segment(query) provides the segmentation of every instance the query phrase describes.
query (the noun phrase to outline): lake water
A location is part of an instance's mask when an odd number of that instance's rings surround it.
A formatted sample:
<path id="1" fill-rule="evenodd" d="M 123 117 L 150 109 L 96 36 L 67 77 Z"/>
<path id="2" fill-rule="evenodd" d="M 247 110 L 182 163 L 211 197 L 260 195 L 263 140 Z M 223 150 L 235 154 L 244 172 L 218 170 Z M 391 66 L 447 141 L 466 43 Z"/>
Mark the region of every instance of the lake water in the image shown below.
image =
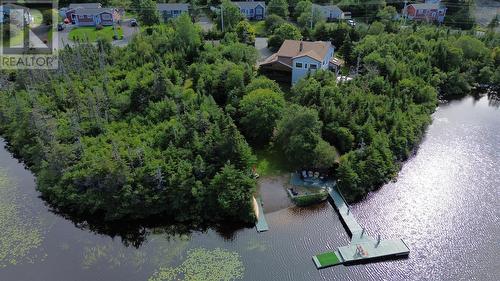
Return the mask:
<path id="1" fill-rule="evenodd" d="M 92 281 L 105 280 L 136 281 L 147 280 L 160 266 L 177 266 L 186 258 L 188 249 L 200 248 L 211 249 L 220 248 L 239 254 L 245 268 L 243 280 L 500 280 L 500 115 L 499 102 L 485 97 L 471 97 L 441 105 L 433 116 L 433 122 L 415 156 L 405 163 L 396 181 L 385 185 L 362 202 L 353 206 L 353 212 L 371 236 L 381 234 L 382 238 L 404 238 L 412 251 L 407 259 L 352 266 L 337 266 L 317 271 L 311 259 L 313 255 L 345 245 L 350 240 L 329 202 L 307 209 L 291 207 L 265 214 L 271 230 L 260 234 L 253 229 L 241 229 L 230 233 L 212 230 L 184 235 L 167 235 L 163 229 L 136 229 L 127 235 L 124 243 L 119 235 L 109 235 L 115 230 L 123 235 L 122 229 L 97 228 L 93 225 L 68 219 L 51 211 L 35 190 L 35 178 L 0 144 L 0 257 L 0 281 Z M 137 248 L 127 244 L 137 244 Z"/>

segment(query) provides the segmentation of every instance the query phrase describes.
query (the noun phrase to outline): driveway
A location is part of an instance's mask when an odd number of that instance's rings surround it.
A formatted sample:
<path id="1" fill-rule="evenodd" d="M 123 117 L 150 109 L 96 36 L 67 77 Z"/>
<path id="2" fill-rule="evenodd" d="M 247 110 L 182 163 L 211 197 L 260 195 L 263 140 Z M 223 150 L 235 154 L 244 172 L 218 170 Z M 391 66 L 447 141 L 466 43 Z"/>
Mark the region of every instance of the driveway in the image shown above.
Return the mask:
<path id="1" fill-rule="evenodd" d="M 113 40 L 111 43 L 113 46 L 122 47 L 126 46 L 137 32 L 138 33 L 140 30 L 139 26 L 133 27 L 130 26 L 130 19 L 121 22 L 120 26 L 123 32 L 123 39 L 119 40 Z M 63 49 L 65 45 L 74 46 L 76 43 L 70 40 L 68 36 L 70 32 L 75 26 L 68 23 L 63 30 L 58 32 L 58 39 L 59 43 L 58 45 L 58 49 Z"/>
<path id="2" fill-rule="evenodd" d="M 207 15 L 203 13 L 203 14 L 200 15 L 198 22 L 200 25 L 203 31 L 207 32 L 208 31 L 212 29 L 214 25 Z"/>
<path id="3" fill-rule="evenodd" d="M 127 45 L 136 33 L 137 34 L 140 30 L 139 26 L 135 26 L 135 27 L 130 26 L 130 19 L 126 20 L 122 21 L 119 26 L 121 26 L 123 33 L 123 39 L 119 40 L 114 40 L 112 43 L 113 46 L 123 47 Z"/>
<path id="4" fill-rule="evenodd" d="M 73 46 L 74 44 L 74 42 L 70 40 L 69 39 L 69 33 L 73 28 L 74 26 L 70 24 L 65 24 L 65 28 L 61 31 L 57 31 L 57 34 L 59 43 L 57 47 L 57 49 L 63 49 L 66 45 Z"/>
<path id="5" fill-rule="evenodd" d="M 255 42 L 255 47 L 257 50 L 259 54 L 259 57 L 258 62 L 262 62 L 263 61 L 268 57 L 273 54 L 267 47 L 268 46 L 267 42 L 268 38 L 260 37 L 256 37 Z"/>

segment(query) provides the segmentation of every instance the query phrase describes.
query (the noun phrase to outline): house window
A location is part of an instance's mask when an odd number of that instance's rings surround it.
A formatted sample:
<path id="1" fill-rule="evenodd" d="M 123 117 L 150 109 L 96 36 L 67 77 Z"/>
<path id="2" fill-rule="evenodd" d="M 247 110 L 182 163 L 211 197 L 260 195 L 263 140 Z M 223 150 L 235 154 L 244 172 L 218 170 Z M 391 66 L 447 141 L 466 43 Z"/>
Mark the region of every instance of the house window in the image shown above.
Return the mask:
<path id="1" fill-rule="evenodd" d="M 311 64 L 310 67 L 310 69 L 317 69 L 317 65 L 315 64 Z"/>
<path id="2" fill-rule="evenodd" d="M 296 65 L 295 63 L 296 68 L 302 68 L 302 63 L 297 62 Z"/>
<path id="3" fill-rule="evenodd" d="M 110 14 L 102 14 L 102 19 L 105 20 L 111 20 L 111 18 L 112 18 Z"/>
<path id="4" fill-rule="evenodd" d="M 308 68 L 308 64 L 306 62 L 304 65 L 305 70 L 306 69 Z"/>

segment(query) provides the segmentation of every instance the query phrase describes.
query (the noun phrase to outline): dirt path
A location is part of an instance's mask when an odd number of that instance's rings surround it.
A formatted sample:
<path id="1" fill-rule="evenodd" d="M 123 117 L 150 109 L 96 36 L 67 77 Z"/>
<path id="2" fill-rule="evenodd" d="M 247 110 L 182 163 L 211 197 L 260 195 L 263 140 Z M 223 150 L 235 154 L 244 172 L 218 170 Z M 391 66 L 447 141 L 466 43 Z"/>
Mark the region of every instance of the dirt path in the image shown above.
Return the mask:
<path id="1" fill-rule="evenodd" d="M 289 175 L 285 175 L 283 176 L 276 176 L 266 177 L 259 179 L 258 184 L 259 191 L 261 198 L 262 196 L 264 211 L 265 213 L 269 213 L 284 209 L 294 205 L 289 198 L 286 191 L 286 186 L 288 185 Z"/>

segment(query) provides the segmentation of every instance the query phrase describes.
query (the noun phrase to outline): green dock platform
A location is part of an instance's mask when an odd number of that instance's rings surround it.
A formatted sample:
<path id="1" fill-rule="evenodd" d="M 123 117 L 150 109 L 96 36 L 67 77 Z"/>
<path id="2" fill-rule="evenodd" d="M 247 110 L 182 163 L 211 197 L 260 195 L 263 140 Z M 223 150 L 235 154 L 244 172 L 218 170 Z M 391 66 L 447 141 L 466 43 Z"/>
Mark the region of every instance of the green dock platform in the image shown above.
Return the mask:
<path id="1" fill-rule="evenodd" d="M 340 264 L 359 263 L 368 262 L 377 260 L 407 256 L 410 251 L 408 247 L 402 239 L 385 240 L 375 239 L 367 235 L 362 227 L 358 224 L 344 199 L 338 191 L 334 184 L 328 186 L 328 191 L 334 206 L 338 212 L 340 217 L 351 236 L 351 240 L 350 245 L 339 247 L 337 251 L 328 252 L 313 256 L 313 260 L 317 268 L 319 269 Z"/>
<path id="2" fill-rule="evenodd" d="M 266 219 L 265 219 L 262 201 L 263 200 L 259 197 L 260 198 L 256 198 L 258 207 L 258 216 L 256 226 L 257 231 L 260 232 L 268 231 L 269 229 Z"/>
<path id="3" fill-rule="evenodd" d="M 332 266 L 339 264 L 343 262 L 339 252 L 337 251 L 333 252 L 328 252 L 317 255 L 313 257 L 313 260 L 317 268 L 319 269 Z"/>

